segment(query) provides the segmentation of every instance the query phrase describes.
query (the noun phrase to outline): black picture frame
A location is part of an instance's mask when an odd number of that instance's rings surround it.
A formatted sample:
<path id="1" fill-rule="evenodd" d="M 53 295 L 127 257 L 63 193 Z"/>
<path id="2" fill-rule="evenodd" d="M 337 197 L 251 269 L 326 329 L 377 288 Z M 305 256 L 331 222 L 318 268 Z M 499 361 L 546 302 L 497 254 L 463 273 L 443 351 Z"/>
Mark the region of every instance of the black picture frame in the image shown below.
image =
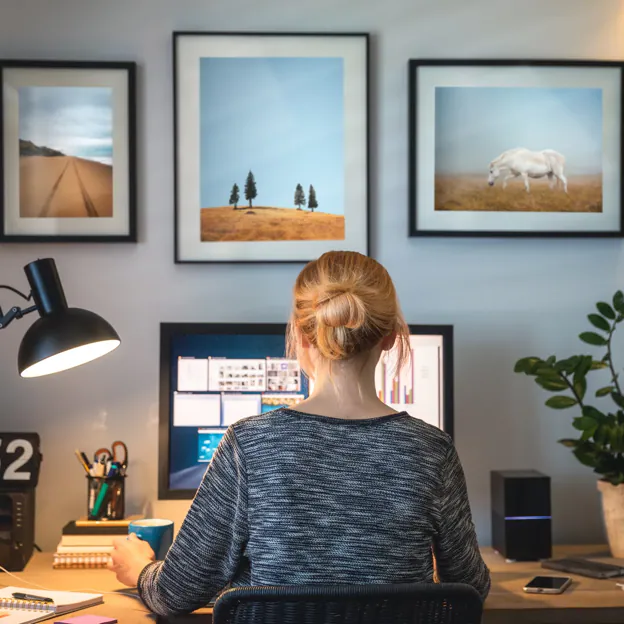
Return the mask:
<path id="1" fill-rule="evenodd" d="M 266 264 L 303 264 L 314 259 L 326 251 L 338 249 L 350 249 L 369 255 L 371 234 L 370 221 L 371 194 L 370 157 L 371 129 L 370 109 L 371 93 L 370 66 L 370 48 L 371 34 L 362 32 L 303 32 L 241 31 L 174 31 L 172 35 L 173 39 L 173 68 L 174 154 L 174 263 L 179 264 L 212 264 L 216 263 L 239 264 L 259 263 Z M 365 135 L 365 145 L 361 157 L 363 161 L 362 188 L 364 199 L 360 202 L 352 202 L 361 206 L 363 212 L 361 216 L 365 233 L 359 243 L 349 245 L 345 236 L 344 240 L 327 240 L 327 245 L 320 249 L 298 257 L 272 257 L 269 252 L 266 257 L 239 257 L 235 252 L 229 257 L 194 257 L 184 251 L 185 244 L 180 241 L 180 233 L 186 229 L 179 224 L 185 211 L 180 198 L 180 192 L 184 185 L 180 184 L 180 176 L 183 168 L 180 164 L 180 138 L 179 122 L 183 116 L 179 102 L 181 76 L 179 47 L 182 39 L 220 37 L 234 38 L 241 37 L 248 39 L 256 38 L 261 41 L 271 38 L 282 40 L 297 38 L 304 42 L 317 38 L 328 41 L 333 38 L 351 40 L 361 39 L 364 47 L 365 68 L 362 78 L 364 82 L 364 121 L 362 130 Z M 307 243 L 320 241 L 300 240 L 265 240 L 260 242 L 280 244 L 284 242 L 298 244 L 298 249 Z M 237 244 L 244 242 L 256 243 L 259 241 L 228 241 Z M 228 245 L 228 242 L 219 241 L 218 246 Z M 198 232 L 201 236 L 201 225 Z M 345 210 L 347 203 L 345 194 Z"/>
<path id="2" fill-rule="evenodd" d="M 0 243 L 40 243 L 45 242 L 74 243 L 104 243 L 137 242 L 137 157 L 136 134 L 136 82 L 137 66 L 136 62 L 102 61 L 28 60 L 10 59 L 0 59 L 0 84 L 4 87 L 7 70 L 30 70 L 34 69 L 56 71 L 61 70 L 69 72 L 75 70 L 84 76 L 86 71 L 93 76 L 100 72 L 120 72 L 123 77 L 122 81 L 125 92 L 120 98 L 125 114 L 122 121 L 125 131 L 124 159 L 127 165 L 122 168 L 122 177 L 114 179 L 114 185 L 120 186 L 120 179 L 124 182 L 125 188 L 123 192 L 124 204 L 121 208 L 120 223 L 110 227 L 110 222 L 106 223 L 109 227 L 108 232 L 102 219 L 102 234 L 97 233 L 98 226 L 93 226 L 91 231 L 78 231 L 71 233 L 29 232 L 13 233 L 7 225 L 8 214 L 12 209 L 7 200 L 7 165 L 5 154 L 5 142 L 7 135 L 5 120 L 5 96 L 0 97 Z M 90 216 L 97 212 L 85 186 L 81 179 L 80 189 L 86 209 Z M 111 219 L 115 220 L 115 195 L 112 200 Z M 54 193 L 62 176 L 61 174 L 52 188 L 49 197 Z M 118 121 L 113 116 L 113 135 Z M 110 85 L 89 84 L 85 86 L 108 86 Z M 67 86 L 84 86 L 78 82 Z"/>
<path id="3" fill-rule="evenodd" d="M 173 336 L 182 334 L 201 335 L 215 334 L 220 335 L 286 335 L 287 323 L 219 323 L 197 322 L 164 322 L 160 324 L 159 393 L 158 458 L 158 500 L 191 500 L 196 494 L 196 489 L 171 489 L 170 484 L 170 429 L 172 416 L 171 407 L 171 358 L 172 354 L 171 343 Z M 442 423 L 444 432 L 454 439 L 454 325 L 434 324 L 409 324 L 410 333 L 414 335 L 442 336 L 442 368 L 440 372 L 443 381 L 442 404 Z"/>
<path id="4" fill-rule="evenodd" d="M 467 59 L 419 58 L 408 60 L 408 83 L 409 87 L 408 104 L 409 157 L 408 180 L 408 237 L 489 237 L 511 238 L 624 238 L 624 110 L 622 102 L 624 95 L 624 63 L 619 61 L 583 60 Z M 619 145 L 616 151 L 619 162 L 617 178 L 619 182 L 613 184 L 613 188 L 617 191 L 618 197 L 612 208 L 614 217 L 618 222 L 617 226 L 609 229 L 576 229 L 572 230 L 558 229 L 509 229 L 474 229 L 462 230 L 456 229 L 424 228 L 421 222 L 422 208 L 419 204 L 418 197 L 419 186 L 418 182 L 419 162 L 428 156 L 418 153 L 419 130 L 418 125 L 418 73 L 421 68 L 448 68 L 507 68 L 511 71 L 515 68 L 529 68 L 536 70 L 547 68 L 592 69 L 612 69 L 619 72 L 619 78 L 616 82 L 620 96 L 620 103 L 617 115 L 620 130 L 615 134 Z"/>

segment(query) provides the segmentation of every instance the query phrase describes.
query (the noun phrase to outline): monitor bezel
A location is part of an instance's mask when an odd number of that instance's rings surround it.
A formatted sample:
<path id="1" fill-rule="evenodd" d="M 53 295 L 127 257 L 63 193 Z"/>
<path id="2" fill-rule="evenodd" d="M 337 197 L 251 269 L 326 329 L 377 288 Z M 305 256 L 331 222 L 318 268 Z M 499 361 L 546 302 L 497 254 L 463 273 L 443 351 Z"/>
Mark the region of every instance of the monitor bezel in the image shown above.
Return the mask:
<path id="1" fill-rule="evenodd" d="M 269 335 L 286 335 L 287 323 L 238 323 L 180 322 L 174 323 L 162 322 L 160 326 L 159 414 L 158 467 L 158 500 L 189 500 L 195 496 L 197 489 L 173 489 L 169 488 L 170 444 L 170 411 L 171 379 L 170 363 L 171 357 L 171 340 L 174 335 L 182 333 L 198 334 Z M 409 324 L 410 334 L 417 335 L 441 335 L 443 340 L 442 365 L 442 373 L 445 384 L 443 390 L 443 412 L 442 416 L 444 432 L 454 438 L 454 333 L 452 325 L 427 325 Z"/>

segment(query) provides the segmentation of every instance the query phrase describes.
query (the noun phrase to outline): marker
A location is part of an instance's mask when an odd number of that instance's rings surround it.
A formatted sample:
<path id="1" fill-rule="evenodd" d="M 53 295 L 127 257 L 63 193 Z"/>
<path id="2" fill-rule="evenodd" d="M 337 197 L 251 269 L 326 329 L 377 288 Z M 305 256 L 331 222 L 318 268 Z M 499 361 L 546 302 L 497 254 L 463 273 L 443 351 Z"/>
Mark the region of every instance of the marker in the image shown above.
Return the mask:
<path id="1" fill-rule="evenodd" d="M 93 509 L 93 516 L 98 517 L 99 515 L 100 509 L 104 500 L 106 494 L 108 490 L 109 486 L 107 482 L 104 482 L 100 488 L 100 490 L 95 502 Z"/>

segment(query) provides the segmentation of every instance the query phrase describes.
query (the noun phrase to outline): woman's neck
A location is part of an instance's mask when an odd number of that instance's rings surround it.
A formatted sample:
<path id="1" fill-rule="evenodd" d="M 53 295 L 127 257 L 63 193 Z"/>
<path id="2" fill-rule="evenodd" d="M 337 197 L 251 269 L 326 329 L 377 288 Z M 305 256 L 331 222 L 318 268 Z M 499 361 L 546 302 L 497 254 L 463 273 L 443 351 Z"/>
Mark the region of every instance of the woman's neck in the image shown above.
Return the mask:
<path id="1" fill-rule="evenodd" d="M 375 386 L 375 367 L 377 359 L 372 362 L 351 361 L 345 362 L 334 362 L 330 365 L 316 366 L 313 392 L 310 397 L 297 405 L 296 409 L 306 413 L 341 418 L 365 419 L 397 413 L 378 398 Z"/>

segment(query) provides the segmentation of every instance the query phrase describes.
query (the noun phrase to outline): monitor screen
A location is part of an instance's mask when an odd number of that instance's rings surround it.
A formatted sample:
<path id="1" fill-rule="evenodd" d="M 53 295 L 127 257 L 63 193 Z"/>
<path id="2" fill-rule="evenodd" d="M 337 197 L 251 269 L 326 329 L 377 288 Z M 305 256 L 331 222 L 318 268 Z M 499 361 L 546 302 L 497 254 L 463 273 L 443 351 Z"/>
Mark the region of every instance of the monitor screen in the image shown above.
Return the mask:
<path id="1" fill-rule="evenodd" d="M 162 323 L 161 328 L 159 499 L 191 498 L 199 485 L 207 466 L 228 426 L 245 417 L 263 413 L 282 407 L 294 407 L 311 393 L 314 384 L 302 372 L 298 363 L 285 357 L 286 324 L 262 324 Z M 410 328 L 411 363 L 403 368 L 398 376 L 394 375 L 395 363 L 391 353 L 380 361 L 376 371 L 376 387 L 379 398 L 398 411 L 404 410 L 452 435 L 453 414 L 452 367 L 452 326 L 412 326 Z"/>

